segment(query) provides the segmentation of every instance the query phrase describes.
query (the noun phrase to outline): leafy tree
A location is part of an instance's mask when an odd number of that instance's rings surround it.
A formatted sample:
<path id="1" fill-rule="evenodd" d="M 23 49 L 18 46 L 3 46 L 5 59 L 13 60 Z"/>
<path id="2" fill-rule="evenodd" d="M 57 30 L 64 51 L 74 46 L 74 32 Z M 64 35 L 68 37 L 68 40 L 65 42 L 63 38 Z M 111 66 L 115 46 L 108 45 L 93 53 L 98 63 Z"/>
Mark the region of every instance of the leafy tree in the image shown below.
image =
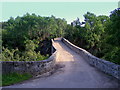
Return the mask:
<path id="1" fill-rule="evenodd" d="M 103 58 L 104 58 L 118 64 L 120 64 L 120 60 L 119 62 L 120 58 L 120 41 L 119 43 L 120 39 L 120 33 L 119 35 L 120 31 L 120 8 L 119 8 L 115 9 L 115 10 L 111 12 L 110 17 L 110 21 L 106 26 L 106 32 L 108 36 L 107 35 L 106 41 L 107 45 L 106 43 L 107 48 L 104 50 L 103 50 L 105 54 Z"/>
<path id="2" fill-rule="evenodd" d="M 26 13 L 26 14 L 21 17 L 17 16 L 18 17 L 14 18 L 11 17 L 7 22 L 3 22 L 2 33 L 2 45 L 4 46 L 3 51 L 3 56 L 5 56 L 6 57 L 2 59 L 5 60 L 14 60 L 16 57 L 16 60 L 37 60 L 41 58 L 45 58 L 44 56 L 40 54 L 40 52 L 47 52 L 45 53 L 41 53 L 48 56 L 47 54 L 50 54 L 51 46 L 50 42 L 51 43 L 50 39 L 52 38 L 59 37 L 64 35 L 64 29 L 66 28 L 67 24 L 67 22 L 63 19 L 57 18 L 53 16 L 49 17 L 42 17 L 38 15 Z M 13 54 L 15 53 L 11 51 L 13 50 L 17 50 L 15 49 L 18 48 L 19 53 L 15 55 Z M 43 45 L 44 44 L 44 46 L 45 50 L 43 49 L 44 51 L 41 49 Z M 46 44 L 45 44 L 46 42 L 49 45 L 48 47 Z M 45 41 L 44 43 L 42 42 Z M 45 48 L 46 47 L 48 48 Z"/>
<path id="3" fill-rule="evenodd" d="M 114 45 L 113 44 L 116 46 L 120 46 L 120 8 L 119 8 L 115 9 L 115 10 L 111 12 L 110 17 L 111 22 L 109 26 L 111 27 L 109 31 L 108 32 L 110 36 L 109 38 L 110 40 L 110 44 Z"/>

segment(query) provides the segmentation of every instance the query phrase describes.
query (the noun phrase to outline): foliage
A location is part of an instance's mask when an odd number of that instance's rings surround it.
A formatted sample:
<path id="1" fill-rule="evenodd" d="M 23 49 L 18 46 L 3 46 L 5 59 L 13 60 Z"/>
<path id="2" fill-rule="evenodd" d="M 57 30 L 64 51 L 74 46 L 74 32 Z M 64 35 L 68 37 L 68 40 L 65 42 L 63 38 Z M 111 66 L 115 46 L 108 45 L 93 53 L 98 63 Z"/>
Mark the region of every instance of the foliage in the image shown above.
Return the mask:
<path id="1" fill-rule="evenodd" d="M 45 46 L 47 47 L 46 50 L 42 51 L 43 52 L 45 51 L 44 55 L 41 55 L 42 45 L 43 44 L 42 41 L 46 41 L 45 40 L 50 43 L 50 39 L 55 37 L 59 37 L 64 35 L 64 29 L 66 28 L 67 22 L 63 19 L 53 17 L 55 16 L 47 17 L 42 17 L 38 15 L 38 16 L 34 14 L 30 15 L 29 12 L 21 17 L 16 17 L 15 19 L 11 17 L 7 22 L 3 22 L 2 25 L 2 46 L 3 44 L 2 53 L 2 61 L 7 61 L 11 60 L 16 61 L 36 60 L 40 60 L 45 59 L 49 56 L 47 55 L 50 54 L 51 46 Z M 50 45 L 52 45 L 51 44 L 47 44 Z"/>
<path id="2" fill-rule="evenodd" d="M 109 46 L 111 48 L 104 50 L 106 52 L 104 56 L 104 58 L 118 64 L 120 64 L 120 8 L 117 9 L 115 9 L 115 10 L 111 12 L 110 17 L 110 21 L 111 21 L 107 26 L 106 31 L 108 35 L 107 39 L 106 37 L 106 42 Z"/>
<path id="3" fill-rule="evenodd" d="M 32 77 L 33 76 L 27 73 L 22 74 L 16 73 L 10 73 L 8 74 L 2 75 L 2 86 L 5 86 L 17 83 L 28 79 Z"/>
<path id="4" fill-rule="evenodd" d="M 118 8 L 111 12 L 110 17 L 103 15 L 96 16 L 94 13 L 87 12 L 87 13 L 83 15 L 85 19 L 84 21 L 85 25 L 86 26 L 82 27 L 79 25 L 67 25 L 67 23 L 65 19 L 55 18 L 54 16 L 48 17 L 42 17 L 38 15 L 38 16 L 34 14 L 30 15 L 28 13 L 21 17 L 16 17 L 15 19 L 11 17 L 7 22 L 3 22 L 2 25 L 2 42 L 1 40 L 3 47 L 3 52 L 2 56 L 4 61 L 11 60 L 17 60 L 21 61 L 32 60 L 37 60 L 41 59 L 46 58 L 47 54 L 51 54 L 47 52 L 51 52 L 51 43 L 50 39 L 52 38 L 59 37 L 64 37 L 66 38 L 78 46 L 87 50 L 94 55 L 100 58 L 103 58 L 107 60 L 111 61 L 115 63 L 120 64 L 120 33 L 120 8 Z"/>
<path id="5" fill-rule="evenodd" d="M 117 64 L 120 64 L 120 33 L 120 8 L 118 8 L 111 12 L 111 13 L 110 17 L 103 15 L 97 16 L 93 13 L 88 12 L 84 15 L 85 21 L 85 26 L 83 27 L 77 26 L 73 27 L 69 25 L 67 27 L 65 31 L 66 32 L 65 37 L 66 38 L 78 46 L 83 48 L 87 50 L 94 55 L 100 58 L 102 58 L 108 60 Z"/>
<path id="6" fill-rule="evenodd" d="M 49 55 L 45 56 L 40 54 L 40 52 L 36 52 L 34 51 L 35 47 L 34 49 L 34 44 L 31 40 L 32 43 L 30 43 L 30 42 L 26 44 L 26 50 L 25 51 L 21 53 L 18 49 L 19 48 L 9 50 L 8 48 L 4 48 L 3 46 L 2 57 L 2 61 L 37 61 L 46 59 L 50 56 Z"/>

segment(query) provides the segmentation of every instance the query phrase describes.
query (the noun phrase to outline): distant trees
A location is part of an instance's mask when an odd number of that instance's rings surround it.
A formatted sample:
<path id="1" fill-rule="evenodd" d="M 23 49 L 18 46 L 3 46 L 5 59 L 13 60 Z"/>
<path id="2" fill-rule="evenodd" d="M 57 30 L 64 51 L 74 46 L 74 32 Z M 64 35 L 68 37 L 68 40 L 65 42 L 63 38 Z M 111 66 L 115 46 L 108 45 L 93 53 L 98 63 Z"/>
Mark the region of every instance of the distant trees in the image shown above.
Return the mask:
<path id="1" fill-rule="evenodd" d="M 120 64 L 120 8 L 116 8 L 118 9 L 113 10 L 110 15 L 110 22 L 107 24 L 106 29 L 107 37 L 106 38 L 106 42 L 105 42 L 107 47 L 106 48 L 105 50 L 104 48 L 104 54 L 105 52 L 104 58 L 116 63 Z"/>
<path id="2" fill-rule="evenodd" d="M 99 16 L 97 16 L 91 13 L 88 13 L 84 15 L 86 22 L 85 26 L 86 32 L 86 41 L 88 45 L 87 44 L 87 49 L 92 53 L 95 55 L 100 56 L 101 56 L 100 54 L 102 47 L 101 49 L 103 41 L 106 36 L 105 35 L 105 30 L 106 24 L 109 20 L 109 17 L 103 15 Z"/>
<path id="3" fill-rule="evenodd" d="M 16 57 L 13 51 L 17 49 L 19 52 L 18 54 L 17 52 L 17 57 L 21 57 L 24 61 L 27 57 L 28 60 L 37 60 L 38 57 L 39 59 L 40 54 L 38 50 L 39 48 L 39 50 L 43 49 L 41 48 L 43 43 L 42 42 L 46 40 L 49 42 L 51 41 L 48 41 L 52 38 L 59 37 L 64 35 L 64 29 L 65 29 L 67 25 L 67 21 L 66 23 L 65 19 L 55 18 L 54 16 L 48 17 L 42 17 L 38 15 L 38 16 L 34 14 L 31 15 L 28 13 L 21 17 L 17 16 L 15 19 L 11 17 L 7 22 L 3 22 L 2 25 L 2 44 L 4 48 L 3 51 L 3 55 L 6 57 L 4 58 L 6 61 L 8 56 L 11 57 Z M 14 59 L 12 58 L 8 58 L 10 60 Z M 51 46 L 48 47 L 47 51 Z M 7 57 L 6 54 L 4 53 L 8 53 Z M 51 45 L 50 43 L 49 45 Z M 11 52 L 9 53 L 7 52 Z"/>
<path id="4" fill-rule="evenodd" d="M 71 23 L 72 26 L 81 26 L 81 24 L 79 18 L 78 18 L 72 22 Z"/>
<path id="5" fill-rule="evenodd" d="M 115 63 L 120 64 L 120 32 L 120 8 L 118 8 L 111 12 L 110 17 L 103 15 L 97 16 L 93 13 L 88 12 L 84 15 L 85 21 L 85 27 L 81 27 L 76 25 L 75 27 L 70 26 L 68 25 L 66 29 L 66 33 L 65 37 L 70 40 L 70 41 L 78 46 L 83 48 L 87 50 L 96 56 L 111 61 Z"/>
<path id="6" fill-rule="evenodd" d="M 84 21 L 85 26 L 81 28 L 80 23 L 78 18 L 75 22 L 74 21 L 75 25 L 67 25 L 67 22 L 63 19 L 57 18 L 53 16 L 49 17 L 42 17 L 38 15 L 38 16 L 34 14 L 31 15 L 28 13 L 21 17 L 16 17 L 15 19 L 11 17 L 7 22 L 3 22 L 2 25 L 2 42 L 1 40 L 3 46 L 2 51 L 3 49 L 3 60 L 30 60 L 37 60 L 42 59 L 47 57 L 43 56 L 48 54 L 44 53 L 50 51 L 51 44 L 50 40 L 51 38 L 60 37 L 64 37 L 66 38 L 78 46 L 87 50 L 94 55 L 100 58 L 102 58 L 111 61 L 115 63 L 120 64 L 120 15 L 120 8 L 118 8 L 111 12 L 110 17 L 103 15 L 97 16 L 93 13 L 88 12 L 84 14 L 85 22 Z"/>
<path id="7" fill-rule="evenodd" d="M 109 31 L 108 29 L 108 33 L 110 34 L 110 37 L 109 37 L 111 41 L 111 42 L 109 43 L 113 45 L 114 44 L 116 46 L 120 46 L 120 8 L 116 9 L 115 10 L 111 12 L 110 16 L 111 24 L 110 22 L 109 27 L 111 27 Z M 113 40 L 111 40 L 111 39 L 112 39 Z"/>

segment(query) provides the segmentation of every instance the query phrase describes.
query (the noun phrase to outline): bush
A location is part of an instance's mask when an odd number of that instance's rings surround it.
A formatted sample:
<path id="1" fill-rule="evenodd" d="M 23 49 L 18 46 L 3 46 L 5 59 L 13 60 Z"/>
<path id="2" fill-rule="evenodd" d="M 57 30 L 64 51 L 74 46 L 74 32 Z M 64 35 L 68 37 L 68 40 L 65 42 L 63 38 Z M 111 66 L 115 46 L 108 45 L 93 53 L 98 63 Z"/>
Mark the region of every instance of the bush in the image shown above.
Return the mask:
<path id="1" fill-rule="evenodd" d="M 17 49 L 19 48 L 13 49 L 11 49 L 11 50 L 7 48 L 4 48 L 3 46 L 2 56 L 2 60 L 0 61 L 37 61 L 46 59 L 50 56 L 49 55 L 45 56 L 40 54 L 40 52 L 36 52 L 34 51 L 37 45 L 36 44 L 35 45 L 33 41 L 29 40 L 28 42 L 27 40 L 26 47 L 26 48 L 24 52 L 21 52 Z"/>

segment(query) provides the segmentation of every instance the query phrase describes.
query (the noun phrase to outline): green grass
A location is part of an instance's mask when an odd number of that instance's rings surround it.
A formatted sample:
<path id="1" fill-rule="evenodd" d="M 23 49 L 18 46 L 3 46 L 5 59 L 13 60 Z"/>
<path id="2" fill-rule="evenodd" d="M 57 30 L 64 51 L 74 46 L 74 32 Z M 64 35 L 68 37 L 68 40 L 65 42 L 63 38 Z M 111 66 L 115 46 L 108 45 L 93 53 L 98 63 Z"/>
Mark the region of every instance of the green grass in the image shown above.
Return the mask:
<path id="1" fill-rule="evenodd" d="M 22 74 L 16 73 L 9 73 L 11 74 L 2 75 L 2 86 L 5 86 L 14 84 L 28 79 L 32 77 L 33 76 L 27 73 Z"/>

